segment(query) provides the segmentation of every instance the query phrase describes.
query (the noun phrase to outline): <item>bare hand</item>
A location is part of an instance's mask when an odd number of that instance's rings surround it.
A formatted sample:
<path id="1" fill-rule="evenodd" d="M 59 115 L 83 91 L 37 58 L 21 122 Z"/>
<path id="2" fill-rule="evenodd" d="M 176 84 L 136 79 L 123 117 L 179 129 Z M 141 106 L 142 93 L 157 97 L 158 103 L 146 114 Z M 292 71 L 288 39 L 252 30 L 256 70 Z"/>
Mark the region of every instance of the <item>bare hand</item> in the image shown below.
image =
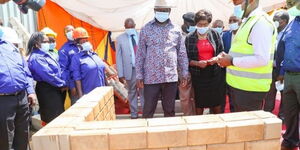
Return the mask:
<path id="1" fill-rule="evenodd" d="M 214 57 L 209 60 L 207 62 L 208 65 L 213 65 L 217 63 L 218 59 L 217 57 Z"/>
<path id="2" fill-rule="evenodd" d="M 73 97 L 77 97 L 78 95 L 77 96 L 77 92 L 76 88 L 72 88 L 71 91 L 71 96 Z"/>
<path id="3" fill-rule="evenodd" d="M 30 105 L 31 106 L 32 106 L 36 105 L 37 101 L 37 97 L 36 94 L 29 94 L 28 97 L 28 101 Z"/>
<path id="4" fill-rule="evenodd" d="M 137 88 L 141 89 L 144 88 L 144 84 L 143 80 L 138 79 L 137 82 Z"/>
<path id="5" fill-rule="evenodd" d="M 280 83 L 283 83 L 284 78 L 285 77 L 281 75 L 277 77 L 277 81 L 280 81 Z"/>
<path id="6" fill-rule="evenodd" d="M 232 62 L 233 59 L 232 56 L 229 55 L 224 52 L 221 53 L 217 56 L 218 60 L 217 62 L 220 67 L 225 67 L 233 65 Z"/>
<path id="7" fill-rule="evenodd" d="M 198 61 L 198 62 L 197 66 L 201 68 L 206 68 L 208 64 L 207 65 L 207 61 Z"/>
<path id="8" fill-rule="evenodd" d="M 67 87 L 63 87 L 60 89 L 62 93 L 63 92 L 64 92 L 68 90 L 68 88 Z"/>
<path id="9" fill-rule="evenodd" d="M 120 77 L 122 78 L 119 78 L 119 81 L 124 84 L 125 87 L 127 87 L 127 83 L 125 78 L 124 77 Z"/>
<path id="10" fill-rule="evenodd" d="M 180 86 L 182 87 L 186 87 L 187 85 L 188 80 L 185 78 L 181 78 L 180 81 Z"/>

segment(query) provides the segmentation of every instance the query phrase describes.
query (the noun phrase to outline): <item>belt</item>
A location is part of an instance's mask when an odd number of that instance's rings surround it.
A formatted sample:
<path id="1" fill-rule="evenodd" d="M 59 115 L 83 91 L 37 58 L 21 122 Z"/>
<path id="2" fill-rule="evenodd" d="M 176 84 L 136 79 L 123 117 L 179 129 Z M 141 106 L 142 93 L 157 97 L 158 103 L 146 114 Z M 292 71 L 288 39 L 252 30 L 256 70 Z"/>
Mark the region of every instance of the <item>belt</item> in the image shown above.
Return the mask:
<path id="1" fill-rule="evenodd" d="M 10 93 L 11 94 L 4 93 L 0 93 L 0 96 L 15 96 L 19 95 L 24 91 L 18 91 L 20 92 Z"/>
<path id="2" fill-rule="evenodd" d="M 298 75 L 300 75 L 300 72 L 287 71 L 285 71 L 289 74 Z"/>

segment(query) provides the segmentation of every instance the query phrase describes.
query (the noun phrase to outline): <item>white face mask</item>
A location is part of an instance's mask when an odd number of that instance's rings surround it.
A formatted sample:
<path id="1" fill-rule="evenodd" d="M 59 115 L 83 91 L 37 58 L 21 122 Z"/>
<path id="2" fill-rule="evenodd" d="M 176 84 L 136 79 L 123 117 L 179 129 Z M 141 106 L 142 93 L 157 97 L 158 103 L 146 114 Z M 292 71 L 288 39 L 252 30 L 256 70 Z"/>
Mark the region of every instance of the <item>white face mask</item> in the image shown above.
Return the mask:
<path id="1" fill-rule="evenodd" d="M 93 47 L 91 43 L 90 42 L 86 42 L 82 44 L 81 43 L 82 51 L 89 51 L 93 50 Z"/>
<path id="2" fill-rule="evenodd" d="M 155 17 L 158 21 L 162 23 L 169 19 L 169 12 L 155 12 Z"/>
<path id="3" fill-rule="evenodd" d="M 274 22 L 276 28 L 278 28 L 280 25 L 281 24 L 277 21 Z"/>
<path id="4" fill-rule="evenodd" d="M 210 27 L 197 27 L 197 29 L 198 33 L 202 35 L 208 32 L 209 28 Z"/>
<path id="5" fill-rule="evenodd" d="M 236 23 L 233 23 L 229 25 L 229 27 L 231 31 L 235 31 L 239 29 L 239 25 L 237 21 Z"/>
<path id="6" fill-rule="evenodd" d="M 74 40 L 73 35 L 73 31 L 70 31 L 66 33 L 67 39 L 73 41 Z"/>
<path id="7" fill-rule="evenodd" d="M 41 46 L 40 50 L 46 53 L 49 51 L 50 45 L 49 43 L 42 43 Z"/>

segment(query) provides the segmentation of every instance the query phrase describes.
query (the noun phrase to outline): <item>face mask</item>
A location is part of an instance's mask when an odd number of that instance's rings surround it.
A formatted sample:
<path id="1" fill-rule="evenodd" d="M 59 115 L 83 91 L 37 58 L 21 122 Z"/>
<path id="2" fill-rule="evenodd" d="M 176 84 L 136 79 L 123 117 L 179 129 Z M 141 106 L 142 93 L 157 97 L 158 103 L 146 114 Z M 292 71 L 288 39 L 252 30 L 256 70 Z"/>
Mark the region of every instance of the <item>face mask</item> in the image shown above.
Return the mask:
<path id="1" fill-rule="evenodd" d="M 196 30 L 196 26 L 189 26 L 188 30 L 187 28 L 188 33 L 194 32 Z"/>
<path id="2" fill-rule="evenodd" d="M 197 29 L 198 33 L 202 35 L 206 33 L 207 33 L 207 32 L 209 28 L 207 27 L 198 27 Z"/>
<path id="3" fill-rule="evenodd" d="M 86 42 L 80 45 L 82 46 L 82 51 L 89 51 L 93 50 L 93 47 L 91 43 L 90 42 Z"/>
<path id="4" fill-rule="evenodd" d="M 300 11 L 298 8 L 297 10 L 297 5 L 293 7 L 292 6 L 289 10 L 288 8 L 288 12 L 291 16 L 295 16 L 296 18 L 296 16 L 300 16 Z"/>
<path id="5" fill-rule="evenodd" d="M 0 28 L 0 39 L 1 39 L 4 33 L 3 32 L 2 28 Z"/>
<path id="6" fill-rule="evenodd" d="M 73 35 L 73 31 L 70 31 L 66 33 L 67 39 L 73 41 L 74 40 Z"/>
<path id="7" fill-rule="evenodd" d="M 50 43 L 49 48 L 51 50 L 55 49 L 56 47 L 56 42 L 52 43 Z"/>
<path id="8" fill-rule="evenodd" d="M 136 34 L 136 30 L 133 28 L 128 28 L 130 29 L 125 29 L 125 32 L 129 35 L 135 35 Z"/>
<path id="9" fill-rule="evenodd" d="M 162 23 L 169 19 L 169 13 L 167 12 L 156 12 L 155 14 L 155 18 L 160 22 Z"/>
<path id="10" fill-rule="evenodd" d="M 280 24 L 278 21 L 275 21 L 274 23 L 276 28 L 278 28 Z"/>
<path id="11" fill-rule="evenodd" d="M 220 34 L 223 32 L 223 28 L 212 28 Z"/>
<path id="12" fill-rule="evenodd" d="M 40 50 L 46 53 L 49 51 L 49 47 L 50 47 L 49 43 L 42 43 L 41 46 Z"/>
<path id="13" fill-rule="evenodd" d="M 229 25 L 230 30 L 235 31 L 239 29 L 239 24 L 237 23 L 233 23 Z"/>
<path id="14" fill-rule="evenodd" d="M 242 8 L 242 4 L 238 5 L 237 4 L 234 8 L 234 16 L 239 17 L 237 18 L 242 18 L 244 14 L 244 10 Z"/>

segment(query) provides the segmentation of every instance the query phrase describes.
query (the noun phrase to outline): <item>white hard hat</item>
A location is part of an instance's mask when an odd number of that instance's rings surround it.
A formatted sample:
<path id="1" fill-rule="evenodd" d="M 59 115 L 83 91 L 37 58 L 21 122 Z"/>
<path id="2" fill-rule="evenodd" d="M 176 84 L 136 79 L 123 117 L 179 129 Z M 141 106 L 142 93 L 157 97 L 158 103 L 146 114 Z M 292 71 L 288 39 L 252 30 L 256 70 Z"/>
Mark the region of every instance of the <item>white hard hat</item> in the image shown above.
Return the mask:
<path id="1" fill-rule="evenodd" d="M 3 34 L 2 39 L 2 40 L 15 44 L 20 44 L 21 42 L 20 37 L 19 39 L 18 35 L 14 29 L 7 27 L 2 27 Z"/>

